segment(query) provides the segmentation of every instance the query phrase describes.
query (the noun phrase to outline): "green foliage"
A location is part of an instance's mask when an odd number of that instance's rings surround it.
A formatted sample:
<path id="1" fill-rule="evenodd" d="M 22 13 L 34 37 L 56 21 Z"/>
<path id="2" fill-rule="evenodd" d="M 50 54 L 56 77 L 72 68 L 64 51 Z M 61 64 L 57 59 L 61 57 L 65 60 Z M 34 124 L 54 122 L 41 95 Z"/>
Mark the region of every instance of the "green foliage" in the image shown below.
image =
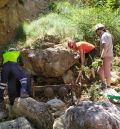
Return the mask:
<path id="1" fill-rule="evenodd" d="M 25 1 L 23 0 L 18 0 L 18 2 L 22 5 L 26 4 L 25 3 Z"/>
<path id="2" fill-rule="evenodd" d="M 116 44 L 114 48 L 115 50 L 115 52 L 114 52 L 116 56 L 120 56 L 120 44 Z"/>
<path id="3" fill-rule="evenodd" d="M 98 58 L 96 58 L 92 64 L 92 67 L 97 70 L 99 66 L 103 65 L 102 64 L 102 60 Z"/>
<path id="4" fill-rule="evenodd" d="M 43 36 L 47 34 L 50 35 L 57 35 L 62 38 L 65 38 L 67 35 L 67 37 L 72 36 L 76 34 L 76 30 L 75 26 L 72 21 L 68 20 L 67 18 L 62 16 L 55 13 L 51 13 L 47 15 L 42 17 L 37 20 L 34 21 L 29 24 L 30 23 L 24 23 L 20 26 L 16 35 L 16 38 L 14 38 L 18 41 L 26 41 L 31 39 L 35 39 L 39 37 L 40 38 L 45 37 Z"/>
<path id="5" fill-rule="evenodd" d="M 49 10 L 51 11 L 55 10 L 56 6 L 57 6 L 55 2 L 51 2 L 49 5 Z"/>
<path id="6" fill-rule="evenodd" d="M 106 0 L 105 5 L 107 8 L 115 8 L 116 3 L 117 5 L 117 0 Z"/>
<path id="7" fill-rule="evenodd" d="M 86 4 L 85 2 L 83 7 L 81 3 L 83 2 L 78 0 L 78 4 L 72 4 L 68 1 L 65 1 L 61 0 L 63 1 L 52 2 L 49 7 L 51 12 L 48 14 L 40 17 L 34 21 L 30 23 L 23 23 L 19 28 L 16 35 L 16 41 L 20 41 L 25 42 L 32 40 L 31 41 L 39 37 L 40 38 L 45 37 L 43 36 L 47 34 L 50 35 L 57 35 L 62 39 L 66 37 L 79 37 L 80 40 L 84 40 L 88 41 L 97 45 L 94 27 L 97 23 L 103 23 L 106 27 L 112 34 L 114 38 L 114 45 L 119 45 L 120 41 L 119 35 L 120 31 L 120 8 L 113 10 L 115 4 L 116 4 L 115 0 L 96 0 L 90 1 L 92 0 L 86 0 Z M 97 5 L 101 5 L 102 6 L 97 6 Z M 116 46 L 115 49 L 117 49 Z"/>
<path id="8" fill-rule="evenodd" d="M 86 0 L 86 4 L 87 6 L 96 7 L 103 7 L 103 6 L 107 8 L 111 8 L 114 9 L 119 8 L 120 4 L 120 1 L 118 0 Z"/>
<path id="9" fill-rule="evenodd" d="M 115 44 L 118 44 L 120 41 L 119 35 L 120 31 L 120 8 L 114 11 L 111 7 L 114 5 L 114 1 L 109 0 L 104 3 L 103 4 L 101 0 L 101 6 L 98 8 L 92 7 L 87 7 L 87 6 L 83 8 L 84 7 L 79 6 L 79 7 L 75 5 L 70 5 L 70 3 L 66 3 L 68 2 L 58 4 L 57 9 L 56 7 L 56 12 L 58 12 L 60 16 L 61 15 L 62 15 L 73 22 L 75 25 L 77 29 L 77 35 L 82 35 L 82 40 L 86 40 L 90 42 L 94 43 L 96 42 L 96 38 L 95 33 L 93 29 L 94 26 L 98 23 L 103 23 L 106 27 L 113 35 Z"/>
<path id="10" fill-rule="evenodd" d="M 26 41 L 26 33 L 27 27 L 27 23 L 24 23 L 20 24 L 20 25 L 17 30 L 15 37 L 15 41 L 19 41 L 18 40 L 22 41 Z M 28 31 L 29 31 L 29 30 L 28 29 Z"/>
<path id="11" fill-rule="evenodd" d="M 69 2 L 58 2 L 56 7 L 54 11 L 61 14 L 65 16 L 67 16 L 71 15 L 72 12 L 74 8 L 73 7 Z"/>
<path id="12" fill-rule="evenodd" d="M 90 100 L 94 102 L 95 100 L 96 102 L 99 98 L 99 94 L 97 90 L 96 89 L 96 82 L 94 82 L 90 89 L 89 93 L 90 95 Z"/>

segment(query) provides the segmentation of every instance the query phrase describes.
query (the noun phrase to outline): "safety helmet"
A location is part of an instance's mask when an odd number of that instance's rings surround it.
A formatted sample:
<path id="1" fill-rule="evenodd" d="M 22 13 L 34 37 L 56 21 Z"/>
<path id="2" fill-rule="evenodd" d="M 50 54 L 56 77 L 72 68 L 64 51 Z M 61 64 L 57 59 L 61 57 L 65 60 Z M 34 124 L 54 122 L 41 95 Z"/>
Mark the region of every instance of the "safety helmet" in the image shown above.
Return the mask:
<path id="1" fill-rule="evenodd" d="M 105 26 L 103 24 L 99 23 L 95 26 L 95 31 L 101 28 L 104 28 Z"/>
<path id="2" fill-rule="evenodd" d="M 9 48 L 8 51 L 16 51 L 18 49 L 14 48 Z"/>
<path id="3" fill-rule="evenodd" d="M 71 40 L 69 40 L 68 42 L 67 40 L 68 46 L 69 48 L 73 48 L 74 44 L 75 43 Z"/>

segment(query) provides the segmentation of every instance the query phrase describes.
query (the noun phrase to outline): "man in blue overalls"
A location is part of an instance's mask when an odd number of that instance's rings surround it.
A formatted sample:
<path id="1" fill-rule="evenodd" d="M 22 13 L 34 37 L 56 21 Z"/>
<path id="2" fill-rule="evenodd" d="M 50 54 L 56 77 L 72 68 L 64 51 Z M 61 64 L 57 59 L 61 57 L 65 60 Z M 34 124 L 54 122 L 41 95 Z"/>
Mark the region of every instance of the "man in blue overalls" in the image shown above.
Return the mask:
<path id="1" fill-rule="evenodd" d="M 13 75 L 16 79 L 17 81 L 18 79 L 21 85 L 20 90 L 20 96 L 21 98 L 25 98 L 29 96 L 27 90 L 27 78 L 20 65 L 21 62 L 22 64 L 21 55 L 20 57 L 20 52 L 18 51 L 14 48 L 10 48 L 9 50 L 4 53 L 3 54 L 3 58 L 2 65 L 3 63 L 1 74 L 0 92 L 0 103 L 2 103 L 4 99 L 3 96 L 4 98 L 4 91 L 7 86 L 9 90 L 8 93 L 9 91 L 11 92 L 13 87 L 10 87 L 8 84 L 8 79 L 10 75 Z M 14 92 L 14 89 L 13 90 Z"/>

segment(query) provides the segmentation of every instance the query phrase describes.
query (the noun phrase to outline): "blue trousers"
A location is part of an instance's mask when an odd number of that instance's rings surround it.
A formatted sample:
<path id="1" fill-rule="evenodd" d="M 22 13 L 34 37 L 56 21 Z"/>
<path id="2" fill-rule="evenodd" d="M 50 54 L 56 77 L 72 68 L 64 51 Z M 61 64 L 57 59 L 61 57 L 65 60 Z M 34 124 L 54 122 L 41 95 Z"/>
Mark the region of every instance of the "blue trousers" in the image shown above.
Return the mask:
<path id="1" fill-rule="evenodd" d="M 27 92 L 27 78 L 24 72 L 21 68 L 18 63 L 11 62 L 7 62 L 9 63 L 4 64 L 1 72 L 1 83 L 8 83 L 9 76 L 12 75 L 17 79 L 15 80 L 18 80 L 19 81 L 21 85 L 20 92 Z M 0 102 L 4 101 L 3 100 L 3 96 L 4 90 L 2 89 L 0 89 Z M 10 88 L 14 88 L 12 87 L 8 87 L 8 90 L 9 88 L 11 92 L 13 90 Z"/>

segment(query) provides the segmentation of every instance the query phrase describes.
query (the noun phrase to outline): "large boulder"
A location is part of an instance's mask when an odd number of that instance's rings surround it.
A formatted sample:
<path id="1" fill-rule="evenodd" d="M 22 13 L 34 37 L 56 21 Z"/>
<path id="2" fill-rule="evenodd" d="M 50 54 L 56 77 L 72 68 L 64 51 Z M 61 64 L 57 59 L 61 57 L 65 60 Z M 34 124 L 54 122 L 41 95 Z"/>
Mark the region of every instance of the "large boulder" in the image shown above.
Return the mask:
<path id="1" fill-rule="evenodd" d="M 52 109 L 52 113 L 55 118 L 60 116 L 63 115 L 66 109 L 66 104 L 61 100 L 56 98 L 54 99 L 50 100 L 46 103 L 50 105 Z"/>
<path id="2" fill-rule="evenodd" d="M 109 102 L 100 103 L 95 103 L 88 101 L 84 101 L 79 105 L 75 107 L 71 107 L 66 111 L 64 120 L 65 126 L 65 128 L 63 129 L 120 129 L 120 108 L 115 105 Z"/>
<path id="3" fill-rule="evenodd" d="M 33 19 L 40 13 L 42 13 L 48 11 L 48 4 L 49 0 L 0 0 L 0 43 L 3 43 L 10 40 L 12 38 L 13 38 L 16 31 L 16 29 L 20 23 L 26 19 L 32 20 Z"/>
<path id="4" fill-rule="evenodd" d="M 8 2 L 10 0 L 0 0 L 0 8 L 4 7 Z"/>
<path id="5" fill-rule="evenodd" d="M 41 102 L 39 102 L 29 97 L 30 98 L 21 99 L 23 98 L 16 99 L 16 100 L 12 108 L 12 115 L 13 113 L 16 117 L 20 116 L 24 116 L 25 117 L 29 120 L 30 120 L 33 125 L 39 129 L 52 129 L 52 127 L 54 119 L 51 113 L 51 109 L 49 105 L 45 103 Z"/>
<path id="6" fill-rule="evenodd" d="M 1 122 L 0 125 L 0 129 L 36 129 L 34 128 L 33 128 L 26 118 L 22 117 L 21 117 L 17 118 L 17 119 L 4 122 Z"/>
<path id="7" fill-rule="evenodd" d="M 3 119 L 7 118 L 8 114 L 6 113 L 8 112 L 0 111 L 0 121 Z"/>
<path id="8" fill-rule="evenodd" d="M 64 129 L 64 123 L 65 125 L 64 120 L 64 115 L 59 116 L 61 117 L 56 118 L 53 125 L 53 129 Z"/>
<path id="9" fill-rule="evenodd" d="M 120 75 L 119 77 L 120 73 L 119 71 L 113 71 L 115 72 L 111 72 L 111 82 L 113 85 L 117 85 L 120 84 Z"/>
<path id="10" fill-rule="evenodd" d="M 42 50 L 41 49 L 37 50 L 24 50 L 22 53 L 22 54 L 24 61 L 25 69 L 30 70 L 32 74 L 37 75 L 42 75 L 46 77 L 59 77 L 63 75 L 68 69 L 76 63 L 76 60 L 74 59 L 74 55 L 70 50 L 66 49 L 60 45 L 57 45 L 53 48 L 49 48 Z"/>

